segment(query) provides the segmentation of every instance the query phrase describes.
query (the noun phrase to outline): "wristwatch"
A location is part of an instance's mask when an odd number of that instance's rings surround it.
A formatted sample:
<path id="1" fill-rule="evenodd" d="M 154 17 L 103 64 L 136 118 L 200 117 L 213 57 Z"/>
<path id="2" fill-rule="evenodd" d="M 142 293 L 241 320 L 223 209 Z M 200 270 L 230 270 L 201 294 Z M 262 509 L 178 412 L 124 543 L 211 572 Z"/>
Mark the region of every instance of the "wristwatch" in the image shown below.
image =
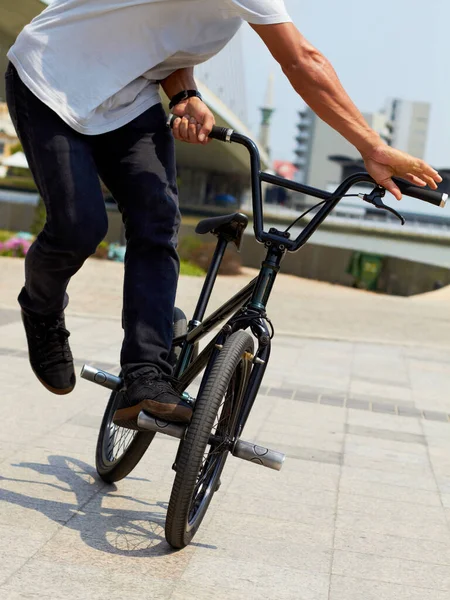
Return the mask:
<path id="1" fill-rule="evenodd" d="M 172 97 L 169 105 L 169 109 L 172 109 L 176 105 L 192 97 L 196 97 L 203 101 L 202 96 L 198 90 L 183 90 Z"/>

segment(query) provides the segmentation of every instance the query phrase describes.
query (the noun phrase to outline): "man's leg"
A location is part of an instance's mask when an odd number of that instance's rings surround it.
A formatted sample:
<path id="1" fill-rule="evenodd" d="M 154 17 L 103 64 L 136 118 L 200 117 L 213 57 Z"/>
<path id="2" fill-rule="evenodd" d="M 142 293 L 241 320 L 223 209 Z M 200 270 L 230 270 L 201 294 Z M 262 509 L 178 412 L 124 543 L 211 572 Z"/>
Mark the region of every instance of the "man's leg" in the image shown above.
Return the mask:
<path id="1" fill-rule="evenodd" d="M 173 313 L 179 269 L 179 262 L 176 250 L 177 236 L 180 220 L 176 184 L 176 173 L 173 136 L 165 125 L 166 118 L 161 105 L 156 105 L 127 125 L 116 131 L 99 136 L 95 154 L 98 168 L 102 178 L 111 191 L 123 213 L 127 242 L 125 269 L 123 321 L 125 332 L 121 361 L 133 406 L 124 410 L 124 419 L 114 421 L 131 427 L 140 406 L 155 415 L 173 420 L 189 421 L 192 410 L 180 400 L 167 383 L 167 379 L 171 374 L 171 366 L 168 359 L 173 333 Z M 155 386 L 146 387 L 153 378 Z"/>
<path id="2" fill-rule="evenodd" d="M 34 96 L 22 82 L 14 68 L 10 66 L 7 73 L 7 101 L 13 121 L 27 157 L 29 165 L 47 210 L 47 223 L 28 253 L 25 265 L 26 282 L 18 300 L 24 310 L 44 315 L 61 312 L 67 304 L 66 288 L 70 278 L 80 268 L 87 257 L 93 253 L 107 232 L 107 216 L 90 145 L 90 139 L 77 133 L 67 125 L 50 109 Z"/>
<path id="3" fill-rule="evenodd" d="M 73 365 L 62 313 L 67 303 L 66 289 L 71 276 L 78 271 L 87 257 L 94 252 L 107 231 L 107 217 L 89 138 L 79 135 L 68 126 L 50 109 L 34 96 L 22 82 L 11 64 L 7 71 L 6 82 L 8 107 L 33 175 L 47 209 L 47 223 L 28 252 L 25 263 L 25 285 L 19 296 L 19 302 L 22 308 L 30 352 L 30 361 L 37 376 L 48 389 L 57 393 L 68 393 L 74 385 Z"/>
<path id="4" fill-rule="evenodd" d="M 180 220 L 176 184 L 176 174 L 173 139 L 165 124 L 165 117 L 163 108 L 159 105 L 152 108 L 131 123 L 117 130 L 98 137 L 95 156 L 100 175 L 118 203 L 123 215 L 127 242 L 124 289 L 124 322 L 125 336 L 121 357 L 122 367 L 141 364 L 154 366 L 157 371 L 170 375 L 171 369 L 168 358 L 172 338 L 174 305 L 179 269 L 179 262 L 176 250 L 177 236 Z"/>

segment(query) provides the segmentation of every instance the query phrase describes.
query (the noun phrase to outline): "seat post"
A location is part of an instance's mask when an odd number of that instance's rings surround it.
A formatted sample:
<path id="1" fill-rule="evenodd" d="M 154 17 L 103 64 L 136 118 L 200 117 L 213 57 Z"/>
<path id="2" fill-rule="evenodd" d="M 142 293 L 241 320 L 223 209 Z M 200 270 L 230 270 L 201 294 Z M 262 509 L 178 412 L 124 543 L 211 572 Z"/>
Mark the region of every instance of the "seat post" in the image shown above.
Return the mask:
<path id="1" fill-rule="evenodd" d="M 194 327 L 198 325 L 203 319 L 211 296 L 212 291 L 228 242 L 227 240 L 219 236 L 215 251 L 204 282 L 191 324 Z"/>

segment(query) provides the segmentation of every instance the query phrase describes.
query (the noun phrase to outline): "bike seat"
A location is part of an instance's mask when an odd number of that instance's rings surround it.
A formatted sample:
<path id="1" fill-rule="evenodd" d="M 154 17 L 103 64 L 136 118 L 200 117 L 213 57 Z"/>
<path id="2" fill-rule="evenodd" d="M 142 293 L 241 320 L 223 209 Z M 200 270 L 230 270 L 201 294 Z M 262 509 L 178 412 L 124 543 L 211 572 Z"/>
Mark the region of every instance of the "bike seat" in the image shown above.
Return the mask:
<path id="1" fill-rule="evenodd" d="M 195 230 L 199 234 L 213 233 L 212 234 L 225 239 L 229 242 L 234 242 L 239 249 L 241 244 L 243 233 L 248 224 L 248 217 L 240 212 L 227 215 L 207 218 L 198 223 Z"/>

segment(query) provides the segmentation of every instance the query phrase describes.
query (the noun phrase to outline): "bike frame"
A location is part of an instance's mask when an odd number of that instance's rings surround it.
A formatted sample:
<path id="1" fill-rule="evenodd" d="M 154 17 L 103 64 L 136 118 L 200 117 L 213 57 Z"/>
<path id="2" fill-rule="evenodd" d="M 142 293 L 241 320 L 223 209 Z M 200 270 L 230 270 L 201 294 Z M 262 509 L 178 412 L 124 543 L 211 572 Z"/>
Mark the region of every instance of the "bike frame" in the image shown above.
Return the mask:
<path id="1" fill-rule="evenodd" d="M 252 359 L 254 365 L 240 405 L 234 434 L 236 438 L 240 436 L 254 403 L 269 360 L 272 334 L 269 330 L 266 309 L 269 298 L 284 255 L 288 252 L 296 252 L 305 244 L 352 186 L 362 182 L 377 185 L 367 173 L 358 173 L 349 177 L 332 193 L 298 183 L 261 171 L 260 155 L 256 145 L 251 139 L 233 132 L 228 137 L 228 141 L 240 144 L 246 147 L 250 155 L 252 199 L 255 237 L 257 241 L 265 245 L 267 252 L 258 276 L 235 295 L 204 320 L 205 313 L 228 242 L 219 235 L 217 246 L 203 286 L 193 318 L 189 324 L 188 333 L 175 339 L 174 346 L 183 346 L 174 374 L 179 392 L 184 391 L 197 375 L 206 367 L 206 372 L 203 381 L 207 381 L 207 376 L 217 354 L 229 336 L 237 330 L 250 329 L 258 341 L 258 347 Z M 290 234 L 271 228 L 268 232 L 264 230 L 262 190 L 262 181 L 323 200 L 324 204 L 295 239 L 290 239 Z M 195 360 L 191 361 L 195 345 L 227 318 L 226 323 Z"/>

